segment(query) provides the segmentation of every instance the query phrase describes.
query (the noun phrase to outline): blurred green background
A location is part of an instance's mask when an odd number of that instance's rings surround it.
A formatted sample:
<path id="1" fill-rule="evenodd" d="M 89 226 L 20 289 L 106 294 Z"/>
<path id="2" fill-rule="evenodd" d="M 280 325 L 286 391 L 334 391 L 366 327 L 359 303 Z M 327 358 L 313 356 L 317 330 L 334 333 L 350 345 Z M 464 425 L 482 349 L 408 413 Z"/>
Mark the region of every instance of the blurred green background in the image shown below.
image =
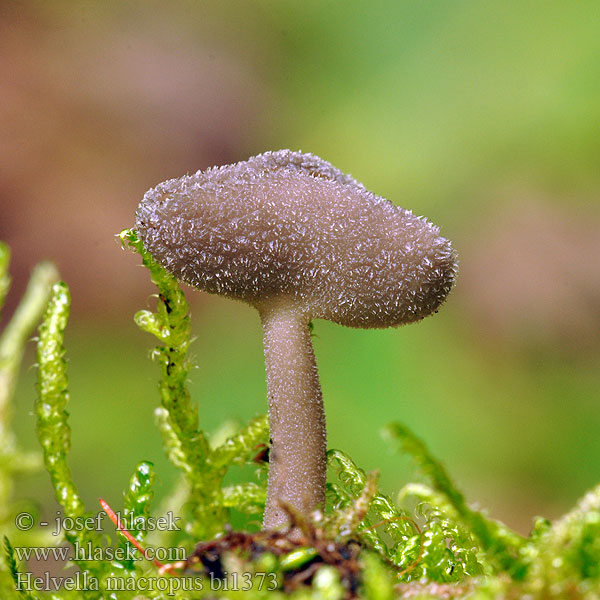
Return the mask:
<path id="1" fill-rule="evenodd" d="M 55 259 L 74 296 L 67 341 L 71 382 L 72 468 L 90 510 L 100 495 L 116 504 L 136 462 L 147 458 L 157 464 L 159 494 L 164 495 L 173 483 L 175 471 L 165 460 L 151 414 L 158 401 L 158 368 L 149 361 L 150 337 L 136 330 L 131 317 L 136 310 L 153 306 L 151 285 L 136 256 L 121 250 L 113 235 L 133 223 L 136 205 L 146 190 L 162 180 L 270 150 L 289 148 L 313 152 L 353 175 L 374 192 L 435 221 L 460 252 L 461 270 L 456 290 L 436 317 L 400 330 L 359 331 L 316 321 L 315 342 L 328 418 L 330 446 L 346 450 L 365 470 L 380 469 L 383 489 L 391 493 L 416 476 L 408 459 L 389 451 L 378 430 L 393 419 L 407 423 L 442 460 L 471 500 L 525 533 L 534 515 L 556 517 L 600 479 L 600 204 L 600 4 L 591 2 L 535 1 L 245 1 L 214 0 L 191 2 L 0 2 L 0 238 L 12 245 L 14 285 L 9 300 L 13 308 L 35 263 L 45 257 Z M 190 291 L 197 366 L 190 383 L 204 430 L 213 431 L 227 418 L 243 423 L 266 408 L 260 325 L 255 311 L 241 304 Z M 33 347 L 31 343 L 17 394 L 15 424 L 24 446 L 35 449 Z M 20 482 L 19 496 L 33 496 L 47 512 L 55 509 L 48 477 L 44 473 Z"/>

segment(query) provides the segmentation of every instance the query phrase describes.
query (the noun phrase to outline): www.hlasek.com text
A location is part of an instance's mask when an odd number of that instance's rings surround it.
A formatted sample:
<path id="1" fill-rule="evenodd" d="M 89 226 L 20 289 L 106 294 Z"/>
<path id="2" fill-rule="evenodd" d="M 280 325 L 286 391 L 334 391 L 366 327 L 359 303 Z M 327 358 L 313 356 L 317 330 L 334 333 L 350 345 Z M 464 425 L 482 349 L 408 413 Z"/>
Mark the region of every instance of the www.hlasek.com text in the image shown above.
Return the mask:
<path id="1" fill-rule="evenodd" d="M 112 547 L 108 546 L 104 547 L 95 546 L 90 542 L 82 544 L 74 542 L 72 546 L 42 547 L 15 547 L 14 549 L 17 560 L 21 563 L 33 560 L 37 562 L 42 561 L 64 562 L 69 561 L 128 561 L 155 560 L 164 563 L 172 563 L 186 560 L 186 550 L 182 547 L 155 547 L 148 544 L 143 555 L 131 545 Z"/>

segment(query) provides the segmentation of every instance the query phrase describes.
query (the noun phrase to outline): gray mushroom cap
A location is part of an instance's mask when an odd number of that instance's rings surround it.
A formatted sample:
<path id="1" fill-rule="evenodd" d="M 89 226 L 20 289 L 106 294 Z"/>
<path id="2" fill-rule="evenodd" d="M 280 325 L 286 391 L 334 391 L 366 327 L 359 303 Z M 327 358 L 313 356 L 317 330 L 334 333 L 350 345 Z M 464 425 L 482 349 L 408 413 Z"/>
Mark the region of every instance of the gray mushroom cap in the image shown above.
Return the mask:
<path id="1" fill-rule="evenodd" d="M 146 193 L 136 212 L 136 227 L 146 248 L 156 260 L 179 279 L 199 289 L 245 301 L 261 310 L 274 304 L 287 303 L 311 318 L 324 318 L 343 325 L 363 328 L 396 326 L 418 320 L 435 311 L 448 294 L 454 282 L 457 269 L 456 256 L 448 240 L 440 236 L 439 229 L 428 221 L 366 190 L 364 186 L 315 155 L 284 150 L 259 155 L 235 164 L 210 169 L 163 182 Z"/>

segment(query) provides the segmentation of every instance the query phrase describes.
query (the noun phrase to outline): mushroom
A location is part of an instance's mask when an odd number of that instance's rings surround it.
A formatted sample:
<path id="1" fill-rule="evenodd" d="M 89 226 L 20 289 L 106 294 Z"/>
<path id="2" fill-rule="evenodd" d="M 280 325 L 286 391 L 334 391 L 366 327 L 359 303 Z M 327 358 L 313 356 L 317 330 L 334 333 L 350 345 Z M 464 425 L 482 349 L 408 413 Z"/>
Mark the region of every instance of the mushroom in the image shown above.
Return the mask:
<path id="1" fill-rule="evenodd" d="M 288 150 L 265 153 L 235 164 L 213 168 L 163 182 L 146 193 L 136 212 L 136 227 L 144 245 L 156 261 L 181 280 L 198 289 L 243 301 L 257 308 L 262 322 L 268 393 L 271 447 L 267 496 L 263 527 L 276 529 L 289 521 L 283 502 L 304 515 L 324 505 L 326 477 L 326 428 L 321 389 L 308 323 L 317 317 L 355 328 L 382 328 L 414 322 L 436 311 L 453 286 L 457 270 L 456 256 L 448 240 L 440 236 L 438 227 L 366 190 L 364 186 L 317 156 Z"/>

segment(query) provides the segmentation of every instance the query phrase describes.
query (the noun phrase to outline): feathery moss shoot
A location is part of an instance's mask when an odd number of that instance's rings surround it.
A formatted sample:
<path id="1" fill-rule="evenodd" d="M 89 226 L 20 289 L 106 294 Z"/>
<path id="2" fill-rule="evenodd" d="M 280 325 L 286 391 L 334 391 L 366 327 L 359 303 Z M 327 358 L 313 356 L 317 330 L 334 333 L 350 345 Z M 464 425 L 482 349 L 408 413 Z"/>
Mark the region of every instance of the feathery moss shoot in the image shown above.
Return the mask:
<path id="1" fill-rule="evenodd" d="M 65 329 L 68 321 L 70 302 L 70 294 L 67 285 L 60 281 L 52 287 L 52 293 L 44 319 L 39 331 L 39 339 L 37 347 L 38 371 L 38 399 L 36 407 L 38 438 L 44 452 L 44 462 L 50 475 L 57 499 L 64 509 L 66 516 L 73 518 L 83 517 L 84 505 L 76 489 L 66 458 L 70 448 L 70 430 L 66 408 L 69 401 L 68 380 L 66 371 L 65 350 L 63 345 Z"/>
<path id="2" fill-rule="evenodd" d="M 188 532 L 198 539 L 207 539 L 223 531 L 228 519 L 227 504 L 231 505 L 232 499 L 245 494 L 245 502 L 239 507 L 254 513 L 261 510 L 264 503 L 264 494 L 256 484 L 222 490 L 222 481 L 231 464 L 242 464 L 246 462 L 256 445 L 267 440 L 267 419 L 263 417 L 251 421 L 248 426 L 216 449 L 211 449 L 206 436 L 198 427 L 198 409 L 192 402 L 186 383 L 191 365 L 188 356 L 190 341 L 190 328 L 189 307 L 184 294 L 175 278 L 156 262 L 145 249 L 134 230 L 125 230 L 120 234 L 122 242 L 127 244 L 141 256 L 143 264 L 150 272 L 152 280 L 158 290 L 157 312 L 142 310 L 135 315 L 135 322 L 143 330 L 155 336 L 161 343 L 154 349 L 153 356 L 159 363 L 161 370 L 160 390 L 161 406 L 156 413 L 157 422 L 170 460 L 183 471 L 189 487 L 188 506 L 194 518 L 188 525 Z"/>

